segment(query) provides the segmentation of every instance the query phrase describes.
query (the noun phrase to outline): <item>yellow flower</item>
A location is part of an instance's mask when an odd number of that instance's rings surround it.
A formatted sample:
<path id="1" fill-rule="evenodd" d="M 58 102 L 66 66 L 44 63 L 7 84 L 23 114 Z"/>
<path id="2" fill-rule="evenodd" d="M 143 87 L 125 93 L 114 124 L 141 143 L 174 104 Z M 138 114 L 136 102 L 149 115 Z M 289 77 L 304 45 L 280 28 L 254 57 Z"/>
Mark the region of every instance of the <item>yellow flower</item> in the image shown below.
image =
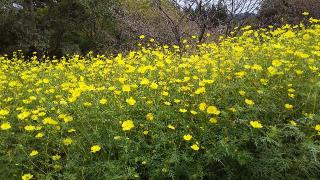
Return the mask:
<path id="1" fill-rule="evenodd" d="M 166 105 L 169 106 L 171 105 L 171 103 L 167 101 L 163 103 Z"/>
<path id="2" fill-rule="evenodd" d="M 205 111 L 207 106 L 206 103 L 202 102 L 204 103 L 200 103 L 199 108 L 201 111 Z"/>
<path id="3" fill-rule="evenodd" d="M 133 127 L 134 129 L 134 124 L 132 120 L 127 120 L 123 122 L 122 125 L 123 131 L 128 131 L 132 129 Z"/>
<path id="4" fill-rule="evenodd" d="M 52 158 L 52 160 L 56 161 L 61 159 L 61 156 L 57 154 L 58 155 L 53 155 Z"/>
<path id="5" fill-rule="evenodd" d="M 28 174 L 24 174 L 22 177 L 22 180 L 29 180 L 33 178 L 33 175 L 29 173 Z"/>
<path id="6" fill-rule="evenodd" d="M 92 105 L 92 103 L 88 102 L 84 102 L 83 105 L 87 107 L 93 106 Z"/>
<path id="7" fill-rule="evenodd" d="M 39 138 L 41 138 L 45 135 L 43 133 L 39 133 L 34 137 Z"/>
<path id="8" fill-rule="evenodd" d="M 152 84 L 151 82 L 150 88 L 153 89 L 158 89 L 158 84 L 157 84 L 153 82 Z"/>
<path id="9" fill-rule="evenodd" d="M 7 130 L 11 128 L 11 126 L 9 122 L 4 122 L 5 123 L 2 123 L 0 128 L 2 129 L 0 130 Z"/>
<path id="10" fill-rule="evenodd" d="M 123 85 L 122 87 L 122 91 L 125 92 L 130 92 L 131 90 L 131 89 L 130 85 Z"/>
<path id="11" fill-rule="evenodd" d="M 32 153 L 31 151 L 30 156 L 35 156 L 39 154 L 40 153 L 36 150 L 32 150 Z"/>
<path id="12" fill-rule="evenodd" d="M 262 124 L 258 121 L 250 121 L 250 125 L 254 128 L 262 128 L 263 127 Z"/>
<path id="13" fill-rule="evenodd" d="M 148 85 L 150 82 L 147 78 L 143 78 L 140 82 L 141 85 Z"/>
<path id="14" fill-rule="evenodd" d="M 69 122 L 73 121 L 73 117 L 71 116 L 69 116 L 64 114 L 60 114 L 58 117 L 59 119 L 63 119 L 65 123 L 69 123 Z"/>
<path id="15" fill-rule="evenodd" d="M 246 74 L 246 72 L 242 71 L 238 72 L 237 72 L 234 74 L 238 77 L 236 78 L 243 78 Z"/>
<path id="16" fill-rule="evenodd" d="M 311 39 L 311 36 L 309 34 L 305 34 L 304 36 L 303 34 L 303 40 L 307 41 Z M 313 68 L 312 67 L 312 69 L 313 69 Z"/>
<path id="17" fill-rule="evenodd" d="M 31 118 L 33 120 L 38 120 L 40 118 L 36 115 L 32 115 Z"/>
<path id="18" fill-rule="evenodd" d="M 282 65 L 282 61 L 278 60 L 273 60 L 272 63 L 273 66 L 278 67 Z"/>
<path id="19" fill-rule="evenodd" d="M 37 115 L 41 117 L 42 117 L 46 115 L 46 113 L 45 112 L 41 112 Z"/>
<path id="20" fill-rule="evenodd" d="M 250 106 L 255 104 L 253 100 L 247 99 L 245 99 L 245 103 L 248 105 L 250 105 Z"/>
<path id="21" fill-rule="evenodd" d="M 192 139 L 192 135 L 188 134 L 186 135 L 184 135 L 183 138 L 184 140 L 189 141 Z"/>
<path id="22" fill-rule="evenodd" d="M 198 88 L 195 92 L 195 94 L 199 95 L 200 94 L 207 92 L 206 91 L 205 87 L 200 87 L 202 88 Z"/>
<path id="23" fill-rule="evenodd" d="M 136 104 L 136 100 L 131 97 L 125 101 L 127 102 L 127 103 L 132 106 L 135 104 Z"/>
<path id="24" fill-rule="evenodd" d="M 128 78 L 121 77 L 117 79 L 119 80 L 118 81 L 123 84 L 127 79 Z M 116 88 L 112 86 L 113 87 L 109 87 L 109 90 L 113 90 L 116 89 Z"/>
<path id="25" fill-rule="evenodd" d="M 104 105 L 105 104 L 109 101 L 108 100 L 104 98 L 103 98 L 99 100 L 99 103 Z"/>
<path id="26" fill-rule="evenodd" d="M 191 149 L 195 150 L 193 151 L 197 151 L 201 148 L 196 144 L 193 144 L 191 147 Z"/>
<path id="27" fill-rule="evenodd" d="M 309 12 L 303 12 L 302 15 L 307 16 L 309 15 Z"/>
<path id="28" fill-rule="evenodd" d="M 197 112 L 193 110 L 192 110 L 189 112 L 193 115 L 197 115 L 199 113 Z"/>
<path id="29" fill-rule="evenodd" d="M 184 113 L 188 111 L 187 110 L 182 108 L 180 108 L 179 111 L 180 112 Z"/>
<path id="30" fill-rule="evenodd" d="M 288 93 L 288 95 L 290 98 L 294 98 L 296 96 L 294 94 Z"/>
<path id="31" fill-rule="evenodd" d="M 216 106 L 209 106 L 207 109 L 207 113 L 210 114 L 219 115 L 220 113 L 220 112 L 217 108 Z"/>
<path id="32" fill-rule="evenodd" d="M 290 89 L 289 87 L 288 92 L 291 93 L 295 92 L 295 89 L 291 88 Z"/>
<path id="33" fill-rule="evenodd" d="M 169 129 L 175 130 L 175 127 L 170 124 L 167 126 Z"/>
<path id="34" fill-rule="evenodd" d="M 268 81 L 267 79 L 260 79 L 260 81 L 263 85 L 267 85 Z"/>
<path id="35" fill-rule="evenodd" d="M 70 138 L 66 138 L 63 140 L 63 144 L 67 146 L 72 144 L 73 140 Z"/>
<path id="36" fill-rule="evenodd" d="M 146 130 L 144 131 L 143 132 L 144 135 L 148 135 L 149 131 Z"/>
<path id="37" fill-rule="evenodd" d="M 272 66 L 271 66 L 267 68 L 269 73 L 272 75 L 278 74 L 277 73 L 277 69 Z"/>
<path id="38" fill-rule="evenodd" d="M 91 147 L 91 152 L 94 153 L 95 153 L 101 150 L 101 147 L 99 145 L 95 145 Z"/>
<path id="39" fill-rule="evenodd" d="M 176 103 L 180 103 L 182 101 L 179 99 L 174 99 L 175 104 Z"/>
<path id="40" fill-rule="evenodd" d="M 58 122 L 54 120 L 50 117 L 47 117 L 49 118 L 45 118 L 43 121 L 43 124 L 56 125 L 58 124 Z"/>
<path id="41" fill-rule="evenodd" d="M 237 111 L 236 108 L 232 108 L 234 107 L 227 109 L 232 112 L 236 112 Z"/>
<path id="42" fill-rule="evenodd" d="M 218 122 L 216 118 L 210 118 L 209 121 L 210 123 L 215 124 Z"/>
<path id="43" fill-rule="evenodd" d="M 0 116 L 5 116 L 9 114 L 9 111 L 5 109 L 0 109 Z"/>
<path id="44" fill-rule="evenodd" d="M 145 35 L 140 35 L 139 37 L 140 39 L 144 39 L 145 37 Z"/>
<path id="45" fill-rule="evenodd" d="M 114 92 L 115 95 L 120 95 L 121 93 L 122 92 L 117 90 L 115 91 Z"/>
<path id="46" fill-rule="evenodd" d="M 240 92 L 239 90 L 239 94 L 242 96 L 243 96 L 247 93 L 246 92 L 241 90 Z"/>
<path id="47" fill-rule="evenodd" d="M 163 91 L 161 94 L 164 96 L 169 96 L 169 92 Z"/>
<path id="48" fill-rule="evenodd" d="M 297 126 L 297 123 L 295 121 L 291 120 L 290 123 L 292 126 Z"/>
<path id="49" fill-rule="evenodd" d="M 259 64 L 254 64 L 251 68 L 251 69 L 259 71 L 263 70 L 262 66 L 258 65 Z"/>
<path id="50" fill-rule="evenodd" d="M 23 128 L 27 131 L 33 131 L 37 128 L 36 127 L 32 125 L 28 125 Z"/>
<path id="51" fill-rule="evenodd" d="M 299 75 L 303 74 L 304 71 L 300 70 L 295 70 L 296 74 Z"/>
<path id="52" fill-rule="evenodd" d="M 69 133 L 76 132 L 76 130 L 72 128 L 70 130 L 69 128 L 67 132 Z"/>
<path id="53" fill-rule="evenodd" d="M 152 113 L 148 113 L 146 116 L 146 119 L 150 121 L 151 121 L 155 118 L 154 117 Z"/>
<path id="54" fill-rule="evenodd" d="M 293 109 L 293 105 L 287 104 L 285 104 L 284 107 L 289 110 Z"/>
<path id="55" fill-rule="evenodd" d="M 51 81 L 50 80 L 46 78 L 41 81 L 46 84 L 47 84 Z"/>
<path id="56" fill-rule="evenodd" d="M 32 114 L 30 112 L 24 111 L 25 112 L 21 112 L 21 113 L 17 115 L 18 119 L 23 120 L 30 116 Z"/>
<path id="57" fill-rule="evenodd" d="M 314 129 L 315 129 L 315 130 L 320 132 L 320 124 L 319 124 L 317 125 L 316 125 Z"/>
<path id="58" fill-rule="evenodd" d="M 11 81 L 11 83 L 10 81 L 8 85 L 11 87 L 14 87 L 18 85 L 18 82 L 16 81 Z"/>

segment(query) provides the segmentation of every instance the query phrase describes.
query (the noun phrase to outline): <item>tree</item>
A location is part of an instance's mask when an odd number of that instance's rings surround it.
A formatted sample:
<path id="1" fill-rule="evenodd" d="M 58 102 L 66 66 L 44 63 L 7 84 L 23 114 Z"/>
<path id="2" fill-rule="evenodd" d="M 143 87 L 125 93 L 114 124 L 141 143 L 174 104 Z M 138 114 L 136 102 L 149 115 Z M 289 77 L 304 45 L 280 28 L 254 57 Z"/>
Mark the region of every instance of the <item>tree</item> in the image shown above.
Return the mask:
<path id="1" fill-rule="evenodd" d="M 54 0 L 18 0 L 14 1 L 0 1 L 1 12 L 0 21 L 0 53 L 8 53 L 20 49 L 27 51 L 31 47 L 45 51 L 52 55 L 57 55 L 61 56 L 68 53 L 85 53 L 91 50 L 98 52 L 104 52 L 107 48 L 111 50 L 114 46 L 117 33 L 116 24 L 112 16 L 110 7 L 116 5 L 117 0 L 62 0 L 58 1 Z"/>
<path id="2" fill-rule="evenodd" d="M 20 49 L 24 49 L 28 48 L 28 44 L 25 42 L 35 42 L 39 40 L 38 38 L 34 21 L 35 19 L 33 13 L 33 9 L 27 8 L 21 5 L 30 5 L 30 1 L 2 1 L 0 5 L 1 9 L 0 10 L 0 49 L 0 53 L 4 53 L 12 51 L 18 47 Z"/>
<path id="3" fill-rule="evenodd" d="M 309 12 L 311 17 L 320 18 L 320 1 L 316 0 L 264 0 L 259 11 L 259 15 L 261 24 L 264 26 L 266 26 L 270 24 L 279 25 L 287 23 L 297 23 L 301 22 L 304 18 L 302 14 L 304 12 Z"/>
<path id="4" fill-rule="evenodd" d="M 228 35 L 233 31 L 235 27 L 240 27 L 244 26 L 248 23 L 249 23 L 252 18 L 253 17 L 254 17 L 257 12 L 263 1 L 264 0 L 222 0 L 222 4 L 227 7 L 227 11 L 228 17 L 225 24 L 226 24 L 225 34 Z"/>
<path id="5" fill-rule="evenodd" d="M 223 4 L 222 0 L 219 0 L 216 4 L 214 0 L 193 0 L 189 1 L 185 1 L 185 4 L 189 3 L 188 6 L 182 6 L 184 7 L 188 7 L 183 9 L 189 14 L 189 16 L 190 20 L 195 21 L 197 25 L 199 30 L 198 33 L 198 42 L 202 42 L 206 31 L 220 26 L 225 24 L 226 21 L 228 17 L 227 12 L 227 7 Z"/>
<path id="6" fill-rule="evenodd" d="M 174 39 L 170 30 L 165 20 L 161 16 L 159 12 L 155 10 L 150 0 L 143 0 L 139 1 L 131 0 L 122 0 L 120 3 L 120 8 L 113 12 L 113 15 L 116 19 L 117 25 L 118 23 L 119 34 L 121 38 L 122 44 L 127 46 L 127 48 L 135 48 L 137 40 L 139 35 L 144 35 L 148 37 L 151 37 L 155 39 L 159 42 L 165 44 L 173 44 L 172 39 Z"/>
<path id="7" fill-rule="evenodd" d="M 184 35 L 178 32 L 182 32 L 182 26 L 183 22 L 190 22 L 184 24 L 189 24 L 194 23 L 196 26 L 195 31 L 197 35 L 199 43 L 203 42 L 205 32 L 214 30 L 218 28 L 220 29 L 224 29 L 224 34 L 229 36 L 231 32 L 236 26 L 240 27 L 246 25 L 251 17 L 254 17 L 257 10 L 260 7 L 262 0 L 170 0 L 171 3 L 179 13 L 175 19 L 170 16 L 169 11 L 163 4 L 164 1 L 160 0 L 155 0 L 153 1 L 157 8 L 161 13 L 164 19 L 168 21 L 169 26 L 172 30 L 172 32 L 175 36 L 176 42 L 181 43 L 181 38 Z"/>
<path id="8" fill-rule="evenodd" d="M 120 1 L 116 0 L 79 0 L 80 4 L 84 6 L 88 15 L 88 19 L 86 23 L 86 28 L 82 29 L 85 31 L 83 33 L 90 39 L 93 44 L 89 44 L 92 50 L 96 50 L 96 51 L 101 53 L 103 50 L 110 49 L 121 49 L 122 40 L 121 33 L 121 29 L 119 29 L 117 20 L 113 12 L 119 11 L 120 7 Z M 94 48 L 92 49 L 92 45 Z"/>

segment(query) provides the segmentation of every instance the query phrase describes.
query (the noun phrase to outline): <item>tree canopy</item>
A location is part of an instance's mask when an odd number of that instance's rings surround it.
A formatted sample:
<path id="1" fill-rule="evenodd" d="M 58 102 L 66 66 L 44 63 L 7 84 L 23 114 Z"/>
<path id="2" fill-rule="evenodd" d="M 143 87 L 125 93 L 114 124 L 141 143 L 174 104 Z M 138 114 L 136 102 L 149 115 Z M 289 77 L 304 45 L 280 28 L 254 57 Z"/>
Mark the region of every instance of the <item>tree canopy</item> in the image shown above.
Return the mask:
<path id="1" fill-rule="evenodd" d="M 143 34 L 163 44 L 182 45 L 182 40 L 194 35 L 199 43 L 205 41 L 208 33 L 218 35 L 230 35 L 234 27 L 243 26 L 251 23 L 255 26 L 265 26 L 271 24 L 296 23 L 302 20 L 301 12 L 308 11 L 313 17 L 319 17 L 320 2 L 316 0 L 220 0 L 145 0 L 138 1 L 132 0 L 12 0 L 0 0 L 0 54 L 9 53 L 20 49 L 26 52 L 37 50 L 52 56 L 61 56 L 74 53 L 85 54 L 90 51 L 97 53 L 109 52 L 114 53 L 135 48 L 139 41 L 138 35 Z"/>

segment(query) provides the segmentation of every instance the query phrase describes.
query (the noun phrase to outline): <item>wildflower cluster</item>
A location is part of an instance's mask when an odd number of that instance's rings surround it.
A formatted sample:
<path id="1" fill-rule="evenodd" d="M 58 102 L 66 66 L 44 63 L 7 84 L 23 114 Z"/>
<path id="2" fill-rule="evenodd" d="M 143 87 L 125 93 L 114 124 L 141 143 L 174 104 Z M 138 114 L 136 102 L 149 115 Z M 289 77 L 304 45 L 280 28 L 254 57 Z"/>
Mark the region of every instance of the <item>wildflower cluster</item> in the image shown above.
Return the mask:
<path id="1" fill-rule="evenodd" d="M 266 29 L 252 30 L 248 27 L 243 29 L 243 35 L 237 37 L 221 39 L 219 44 L 214 43 L 183 47 L 184 54 L 180 55 L 179 47 L 157 46 L 156 42 L 137 51 L 132 51 L 126 55 L 120 54 L 112 58 L 102 55 L 94 56 L 90 53 L 83 57 L 76 55 L 55 60 L 41 62 L 35 57 L 29 62 L 24 61 L 18 52 L 11 59 L 7 56 L 0 56 L 0 166 L 0 173 L 7 177 L 20 177 L 24 179 L 79 179 L 97 179 L 172 178 L 235 178 L 276 179 L 284 176 L 302 178 L 317 178 L 320 173 L 319 153 L 320 117 L 320 24 L 313 18 L 309 28 L 301 24 L 294 26 L 287 25 L 281 28 L 270 27 Z"/>

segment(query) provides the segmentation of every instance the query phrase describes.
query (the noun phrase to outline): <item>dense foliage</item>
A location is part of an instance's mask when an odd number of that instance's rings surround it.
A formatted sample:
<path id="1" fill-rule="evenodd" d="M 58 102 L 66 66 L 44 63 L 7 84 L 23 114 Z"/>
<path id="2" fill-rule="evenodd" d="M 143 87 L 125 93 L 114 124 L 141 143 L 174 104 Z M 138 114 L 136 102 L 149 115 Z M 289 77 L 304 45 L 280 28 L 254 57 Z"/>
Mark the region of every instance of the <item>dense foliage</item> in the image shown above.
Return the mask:
<path id="1" fill-rule="evenodd" d="M 221 38 L 219 43 L 203 44 L 194 47 L 186 45 L 192 40 L 184 41 L 186 53 L 180 55 L 178 47 L 159 46 L 150 38 L 150 45 L 131 52 L 127 55 L 119 54 L 115 57 L 100 55 L 73 56 L 51 61 L 35 56 L 26 63 L 19 51 L 10 59 L 3 55 L 0 59 L 0 179 L 7 179 L 192 179 L 318 179 L 320 172 L 319 152 L 320 148 L 320 103 L 319 99 L 320 83 L 320 29 L 319 20 L 310 18 L 310 28 L 302 25 L 253 30 L 248 27 L 242 28 L 243 35 L 232 38 Z M 140 36 L 143 41 L 149 41 L 148 37 Z"/>
<path id="2" fill-rule="evenodd" d="M 19 49 L 26 52 L 30 50 L 42 51 L 52 55 L 61 56 L 68 53 L 87 53 L 89 50 L 96 51 L 104 49 L 103 53 L 114 48 L 115 37 L 118 32 L 117 28 L 118 26 L 113 16 L 111 16 L 111 11 L 117 4 L 116 0 L 93 1 L 75 0 L 63 0 L 59 1 L 47 0 L 38 1 L 28 0 L 19 0 L 17 1 L 9 0 L 0 3 L 0 54 L 9 53 Z"/>
<path id="3" fill-rule="evenodd" d="M 261 21 L 262 24 L 267 25 L 271 24 L 275 25 L 275 24 L 279 25 L 286 23 L 292 24 L 301 22 L 303 19 L 302 15 L 301 17 L 301 12 L 306 11 L 308 11 L 312 17 L 320 18 L 320 1 L 316 0 L 263 0 L 261 6 L 259 10 L 259 14 Z"/>
<path id="4" fill-rule="evenodd" d="M 141 34 L 152 36 L 158 43 L 182 46 L 183 39 L 196 34 L 198 42 L 215 41 L 221 35 L 229 35 L 233 28 L 251 25 L 255 28 L 266 27 L 270 24 L 280 26 L 286 23 L 299 23 L 303 18 L 301 13 L 307 11 L 312 17 L 320 18 L 320 1 L 316 0 L 138 0 L 22 0 L 0 0 L 0 54 L 11 54 L 15 51 L 21 50 L 29 56 L 33 51 L 43 54 L 60 57 L 64 55 L 76 53 L 84 55 L 91 51 L 96 54 L 125 52 L 135 48 L 139 41 L 137 37 Z M 212 33 L 211 39 L 206 37 L 205 33 Z"/>

